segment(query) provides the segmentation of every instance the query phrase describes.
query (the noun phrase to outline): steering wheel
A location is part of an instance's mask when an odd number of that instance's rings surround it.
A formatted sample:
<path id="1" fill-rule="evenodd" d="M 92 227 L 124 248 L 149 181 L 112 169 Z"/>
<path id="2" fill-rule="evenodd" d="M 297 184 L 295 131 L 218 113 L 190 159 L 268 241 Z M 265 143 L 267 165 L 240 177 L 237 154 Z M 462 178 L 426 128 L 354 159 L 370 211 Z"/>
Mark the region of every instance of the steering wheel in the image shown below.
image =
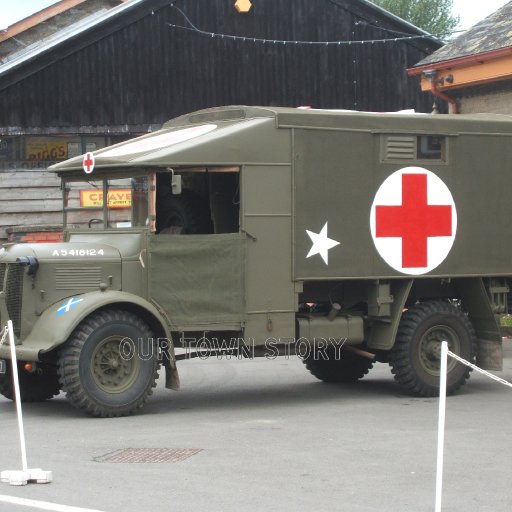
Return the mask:
<path id="1" fill-rule="evenodd" d="M 95 218 L 91 218 L 88 223 L 88 227 L 91 228 L 92 224 L 95 223 L 102 223 L 104 222 L 103 219 Z"/>

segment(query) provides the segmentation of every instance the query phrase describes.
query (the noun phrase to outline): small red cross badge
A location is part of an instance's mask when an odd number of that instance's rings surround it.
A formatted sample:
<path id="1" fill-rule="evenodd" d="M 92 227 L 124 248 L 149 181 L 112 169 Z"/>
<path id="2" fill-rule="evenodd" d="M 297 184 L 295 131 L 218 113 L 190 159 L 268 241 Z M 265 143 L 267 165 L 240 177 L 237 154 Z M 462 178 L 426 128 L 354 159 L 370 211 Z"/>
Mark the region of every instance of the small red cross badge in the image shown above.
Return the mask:
<path id="1" fill-rule="evenodd" d="M 95 158 L 93 153 L 89 152 L 88 152 L 84 155 L 83 164 L 83 168 L 85 173 L 88 174 L 92 173 L 94 169 L 95 163 Z"/>
<path id="2" fill-rule="evenodd" d="M 393 173 L 379 188 L 372 207 L 370 224 L 373 239 L 379 253 L 390 266 L 403 273 L 417 275 L 429 272 L 438 266 L 448 255 L 455 239 L 457 220 L 456 208 L 450 191 L 441 179 L 426 169 L 411 167 Z"/>

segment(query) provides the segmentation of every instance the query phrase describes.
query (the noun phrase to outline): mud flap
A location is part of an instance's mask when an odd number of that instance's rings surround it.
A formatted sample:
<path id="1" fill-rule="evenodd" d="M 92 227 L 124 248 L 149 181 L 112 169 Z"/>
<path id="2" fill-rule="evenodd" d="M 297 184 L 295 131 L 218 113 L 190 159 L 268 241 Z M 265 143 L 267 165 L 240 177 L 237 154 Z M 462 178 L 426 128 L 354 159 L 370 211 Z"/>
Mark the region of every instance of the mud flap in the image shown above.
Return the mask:
<path id="1" fill-rule="evenodd" d="M 165 388 L 170 389 L 177 391 L 180 389 L 180 382 L 179 375 L 175 360 L 171 360 L 167 359 L 164 364 L 165 370 Z"/>
<path id="2" fill-rule="evenodd" d="M 476 355 L 476 365 L 481 368 L 486 370 L 499 371 L 503 371 L 503 351 L 502 342 L 482 339 L 478 339 Z"/>
<path id="3" fill-rule="evenodd" d="M 472 323 L 477 335 L 476 360 L 476 364 L 481 368 L 487 370 L 494 370 L 501 371 L 503 366 L 502 335 L 500 328 L 497 322 L 482 278 L 463 278 L 454 280 L 454 284 L 459 292 L 462 299 L 462 304 L 469 314 L 469 318 Z"/>

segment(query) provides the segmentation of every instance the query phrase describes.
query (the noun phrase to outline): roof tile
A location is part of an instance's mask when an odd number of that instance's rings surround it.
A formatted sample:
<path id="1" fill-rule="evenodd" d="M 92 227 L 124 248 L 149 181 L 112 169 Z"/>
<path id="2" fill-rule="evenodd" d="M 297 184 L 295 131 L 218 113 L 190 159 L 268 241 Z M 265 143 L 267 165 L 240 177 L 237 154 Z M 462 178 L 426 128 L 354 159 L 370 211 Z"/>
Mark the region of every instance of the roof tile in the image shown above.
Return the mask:
<path id="1" fill-rule="evenodd" d="M 471 55 L 476 55 L 512 46 L 512 1 L 510 1 L 494 13 L 475 25 L 464 33 L 415 65 L 417 67 L 443 62 Z"/>

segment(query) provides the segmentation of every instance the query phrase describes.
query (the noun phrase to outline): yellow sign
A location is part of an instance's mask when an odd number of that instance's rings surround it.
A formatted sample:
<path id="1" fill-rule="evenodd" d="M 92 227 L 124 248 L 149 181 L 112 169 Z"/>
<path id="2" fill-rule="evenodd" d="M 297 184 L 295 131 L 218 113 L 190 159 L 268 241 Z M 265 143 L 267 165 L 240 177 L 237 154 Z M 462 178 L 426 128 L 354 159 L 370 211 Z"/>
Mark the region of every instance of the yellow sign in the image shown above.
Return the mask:
<path id="1" fill-rule="evenodd" d="M 66 141 L 55 138 L 28 138 L 26 145 L 26 160 L 57 160 L 66 159 L 68 156 L 68 147 Z"/>
<path id="2" fill-rule="evenodd" d="M 113 189 L 108 192 L 108 209 L 129 208 L 132 204 L 132 193 L 131 189 Z M 85 207 L 103 207 L 103 192 L 96 190 L 80 190 L 80 206 Z"/>

